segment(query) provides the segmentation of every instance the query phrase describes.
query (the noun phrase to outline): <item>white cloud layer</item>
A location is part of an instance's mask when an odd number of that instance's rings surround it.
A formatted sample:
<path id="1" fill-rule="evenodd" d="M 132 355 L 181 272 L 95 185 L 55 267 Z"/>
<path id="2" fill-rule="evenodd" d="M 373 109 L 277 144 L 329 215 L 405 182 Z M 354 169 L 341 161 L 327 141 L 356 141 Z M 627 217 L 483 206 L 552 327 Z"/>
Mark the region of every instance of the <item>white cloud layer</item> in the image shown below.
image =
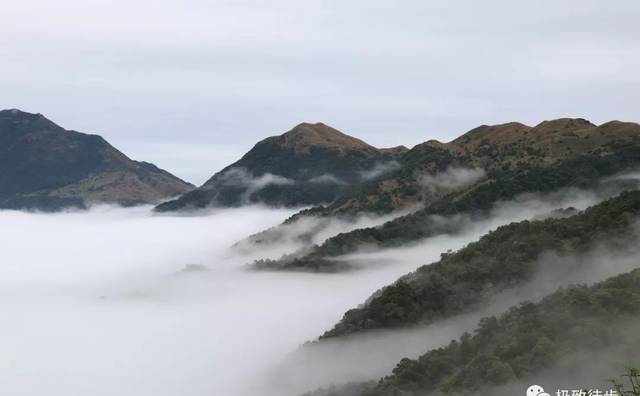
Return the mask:
<path id="1" fill-rule="evenodd" d="M 0 323 L 2 327 L 0 373 L 3 394 L 14 395 L 173 396 L 186 394 L 194 396 L 284 396 L 289 394 L 271 382 L 270 371 L 287 354 L 331 324 L 340 313 L 365 298 L 370 292 L 411 269 L 400 265 L 357 275 L 272 274 L 247 271 L 244 265 L 252 260 L 251 256 L 237 257 L 228 249 L 233 243 L 249 234 L 277 224 L 293 212 L 282 210 L 268 210 L 255 207 L 217 211 L 202 217 L 150 216 L 150 208 L 122 208 L 97 207 L 88 212 L 53 214 L 33 214 L 0 210 L 2 257 L 0 261 Z M 208 266 L 209 271 L 180 273 L 189 264 Z"/>
<path id="2" fill-rule="evenodd" d="M 293 212 L 252 207 L 213 211 L 205 216 L 153 216 L 148 208 L 96 207 L 87 212 L 40 214 L 0 211 L 0 240 L 3 244 L 0 265 L 0 324 L 2 328 L 0 370 L 3 392 L 13 395 L 42 394 L 57 396 L 90 394 L 96 396 L 173 396 L 177 395 L 274 396 L 296 395 L 316 385 L 382 373 L 411 347 L 417 354 L 420 348 L 446 341 L 446 337 L 415 334 L 360 341 L 339 350 L 357 352 L 362 345 L 368 353 L 350 353 L 351 368 L 335 363 L 336 351 L 325 357 L 322 352 L 291 375 L 278 366 L 304 342 L 313 339 L 337 322 L 345 311 L 361 303 L 376 290 L 421 265 L 436 260 L 442 251 L 461 247 L 487 231 L 512 220 L 536 216 L 557 207 L 574 206 L 581 209 L 596 202 L 598 197 L 581 191 L 568 190 L 556 197 L 531 195 L 500 205 L 489 220 L 470 224 L 461 235 L 430 238 L 406 249 L 363 253 L 350 257 L 364 263 L 362 270 L 339 274 L 277 273 L 247 271 L 246 264 L 266 253 L 261 247 L 236 253 L 230 248 L 236 240 L 281 222 Z M 316 236 L 316 243 L 348 225 L 335 222 Z M 291 251 L 296 243 L 289 241 L 280 245 L 281 252 L 268 251 L 274 258 Z M 379 223 L 382 219 L 363 217 L 357 221 L 361 225 Z M 382 354 L 376 354 L 375 345 L 383 345 Z M 198 271 L 199 266 L 206 266 L 209 271 Z"/>

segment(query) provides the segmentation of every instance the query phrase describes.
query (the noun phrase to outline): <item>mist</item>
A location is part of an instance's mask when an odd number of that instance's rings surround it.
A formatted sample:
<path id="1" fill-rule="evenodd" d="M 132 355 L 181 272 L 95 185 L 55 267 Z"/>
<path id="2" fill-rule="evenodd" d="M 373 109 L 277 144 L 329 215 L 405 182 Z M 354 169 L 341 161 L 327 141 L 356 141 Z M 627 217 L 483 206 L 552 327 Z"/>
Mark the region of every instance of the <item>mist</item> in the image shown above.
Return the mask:
<path id="1" fill-rule="evenodd" d="M 302 216 L 289 223 L 283 223 L 240 240 L 233 246 L 236 252 L 259 258 L 277 259 L 284 254 L 303 250 L 311 245 L 320 245 L 329 238 L 339 234 L 363 228 L 379 226 L 398 217 L 406 215 L 421 208 L 420 204 L 406 209 L 395 211 L 386 215 L 378 215 L 371 213 L 363 213 L 354 217 L 344 218 L 336 216 L 321 217 L 309 216 Z"/>
<path id="2" fill-rule="evenodd" d="M 501 314 L 510 308 L 526 301 L 536 302 L 560 288 L 577 284 L 592 284 L 608 278 L 640 267 L 640 225 L 635 223 L 632 241 L 628 239 L 624 245 L 614 239 L 594 242 L 588 250 L 575 255 L 563 256 L 554 251 L 543 252 L 537 260 L 537 271 L 528 282 L 497 294 L 465 313 L 424 325 L 387 330 L 372 330 L 337 338 L 330 338 L 307 344 L 291 354 L 272 376 L 301 392 L 318 389 L 358 382 L 374 381 L 389 374 L 400 360 L 406 357 L 414 359 L 432 349 L 443 347 L 466 332 L 473 332 L 482 318 Z M 588 384 L 602 388 L 608 378 L 617 373 L 622 373 L 625 363 L 640 358 L 640 354 L 621 354 L 620 348 L 605 350 L 579 351 L 576 355 L 599 356 L 600 360 L 594 360 L 594 364 L 584 364 L 563 376 L 549 372 L 535 373 L 530 383 L 562 384 L 557 388 Z M 397 249 L 393 257 L 402 257 L 401 263 L 415 262 L 419 248 L 435 261 L 435 249 L 429 251 L 428 245 L 444 246 L 460 242 L 450 237 L 442 236 L 410 249 Z M 527 384 L 518 382 L 486 394 L 508 395 L 523 386 L 526 391 Z M 640 324 L 639 322 L 629 327 L 628 333 L 633 334 Z"/>
<path id="3" fill-rule="evenodd" d="M 130 208 L 96 207 L 89 211 L 47 214 L 0 211 L 2 258 L 0 262 L 0 324 L 3 335 L 0 340 L 0 379 L 4 393 L 12 395 L 172 395 L 264 395 L 285 396 L 291 393 L 274 382 L 269 372 L 288 354 L 329 326 L 342 312 L 366 298 L 371 292 L 412 269 L 400 264 L 362 273 L 331 276 L 315 274 L 261 273 L 245 271 L 246 256 L 239 257 L 227 248 L 235 241 L 249 234 L 279 223 L 294 212 L 255 207 L 214 211 L 206 216 L 153 216 L 149 207 Z M 184 271 L 187 265 L 197 265 L 196 270 Z"/>
<path id="4" fill-rule="evenodd" d="M 401 168 L 401 164 L 394 160 L 384 162 L 380 162 L 374 165 L 371 169 L 364 171 L 360 172 L 360 176 L 361 176 L 363 180 L 372 180 L 391 172 L 397 170 Z"/>
<path id="5" fill-rule="evenodd" d="M 445 171 L 432 175 L 426 174 L 420 177 L 420 185 L 425 188 L 432 191 L 443 190 L 451 190 L 463 187 L 468 186 L 480 180 L 486 176 L 484 169 L 476 168 L 448 167 Z"/>
<path id="6" fill-rule="evenodd" d="M 253 176 L 247 169 L 241 167 L 229 169 L 223 173 L 218 180 L 223 186 L 238 187 L 246 189 L 242 196 L 242 202 L 247 206 L 250 202 L 250 198 L 252 194 L 270 185 L 290 185 L 294 184 L 294 180 L 282 176 L 266 173 L 258 177 Z M 207 188 L 210 179 L 203 187 Z"/>
<path id="7" fill-rule="evenodd" d="M 342 180 L 333 175 L 329 174 L 325 174 L 309 179 L 309 182 L 321 184 L 329 184 L 346 185 L 346 183 Z"/>
<path id="8" fill-rule="evenodd" d="M 172 395 L 291 396 L 334 383 L 371 379 L 385 374 L 403 357 L 415 357 L 472 329 L 480 317 L 505 309 L 511 304 L 547 293 L 539 288 L 507 292 L 485 309 L 422 328 L 350 337 L 345 341 L 302 346 L 333 326 L 347 310 L 361 304 L 375 291 L 424 264 L 436 261 L 443 251 L 456 250 L 502 224 L 523 219 L 549 216 L 554 209 L 571 206 L 581 210 L 603 199 L 599 194 L 578 190 L 564 190 L 556 194 L 524 196 L 498 205 L 490 217 L 480 222 L 461 217 L 466 226 L 463 233 L 433 237 L 405 248 L 358 253 L 345 258 L 364 263 L 359 271 L 329 274 L 248 271 L 246 263 L 265 256 L 264 248 L 231 249 L 235 240 L 279 224 L 295 210 L 249 207 L 209 211 L 205 216 L 154 216 L 150 207 L 122 208 L 102 206 L 83 211 L 49 214 L 0 211 L 2 258 L 0 265 L 0 325 L 4 331 L 0 341 L 0 379 L 6 393 L 13 395 Z M 581 265 L 563 275 L 544 269 L 550 281 L 548 293 L 557 285 L 599 278 L 622 271 L 634 262 L 623 257 L 606 268 Z M 361 217 L 354 223 L 334 219 L 313 238 L 316 243 L 343 228 L 386 222 L 392 216 Z M 270 245 L 269 253 L 275 256 L 287 253 L 295 242 Z M 590 253 L 594 263 L 601 263 L 610 253 L 597 247 Z M 293 223 L 297 230 L 289 229 L 292 235 L 310 225 Z M 543 258 L 554 264 L 559 259 L 551 252 Z M 583 264 L 584 257 L 573 260 Z"/>
<path id="9" fill-rule="evenodd" d="M 617 195 L 624 190 L 640 188 L 640 169 L 601 179 L 588 190 L 572 187 L 546 193 L 523 193 L 508 201 L 498 201 L 485 219 L 478 221 L 469 214 L 465 213 L 447 217 L 435 215 L 429 217 L 435 223 L 453 223 L 466 234 L 481 235 L 499 226 L 515 221 L 544 218 L 546 216 L 562 216 L 562 213 L 548 213 L 555 210 L 571 208 L 583 209 L 603 200 Z M 306 254 L 311 246 L 320 245 L 331 237 L 358 229 L 379 226 L 396 218 L 404 216 L 423 208 L 423 204 L 417 204 L 383 215 L 372 213 L 362 213 L 356 216 L 316 216 L 304 214 L 279 225 L 239 240 L 234 246 L 238 252 L 251 252 L 260 251 L 259 259 L 288 259 Z M 429 195 L 449 192 L 477 182 L 486 177 L 485 169 L 477 168 L 450 167 L 434 175 L 423 174 L 419 178 L 423 193 Z M 334 177 L 330 175 L 321 175 L 317 181 L 331 182 Z M 378 249 L 377 247 L 363 245 L 358 248 L 362 251 Z M 354 262 L 351 255 L 343 258 Z"/>
<path id="10" fill-rule="evenodd" d="M 570 214 L 585 209 L 619 193 L 619 187 L 614 186 L 595 190 L 586 190 L 574 188 L 566 188 L 547 194 L 533 193 L 522 194 L 510 201 L 498 202 L 488 214 L 479 218 L 466 213 L 462 213 L 450 216 L 432 215 L 425 222 L 448 224 L 456 231 L 449 234 L 442 234 L 414 242 L 407 243 L 400 248 L 381 248 L 364 243 L 358 246 L 357 252 L 330 258 L 336 262 L 343 262 L 343 268 L 355 269 L 359 270 L 381 266 L 411 263 L 415 267 L 437 260 L 443 252 L 456 250 L 503 225 L 524 220 L 537 220 L 550 217 L 567 216 L 561 210 L 568 209 Z M 416 210 L 420 207 L 419 206 L 382 216 L 371 215 L 359 215 L 355 220 L 348 220 L 332 217 L 321 217 L 303 216 L 295 221 L 272 229 L 238 242 L 235 246 L 239 251 L 255 254 L 258 258 L 287 260 L 291 257 L 302 256 L 308 252 L 309 245 L 319 245 L 328 239 L 338 234 L 366 227 L 375 227 Z"/>

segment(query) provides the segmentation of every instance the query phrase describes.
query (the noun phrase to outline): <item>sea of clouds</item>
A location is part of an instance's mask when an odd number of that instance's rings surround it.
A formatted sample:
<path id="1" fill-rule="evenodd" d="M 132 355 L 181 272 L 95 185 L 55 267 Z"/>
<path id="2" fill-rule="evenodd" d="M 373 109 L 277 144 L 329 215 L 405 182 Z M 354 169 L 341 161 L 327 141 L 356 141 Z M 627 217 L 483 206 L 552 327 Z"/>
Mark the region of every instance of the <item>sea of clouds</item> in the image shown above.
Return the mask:
<path id="1" fill-rule="evenodd" d="M 84 211 L 50 214 L 0 211 L 0 329 L 0 381 L 3 394 L 64 396 L 77 395 L 167 396 L 171 395 L 288 396 L 334 383 L 375 378 L 388 372 L 402 356 L 413 357 L 442 344 L 473 327 L 481 313 L 450 320 L 433 328 L 381 333 L 311 348 L 301 346 L 332 327 L 345 311 L 362 303 L 375 291 L 421 265 L 436 261 L 443 251 L 456 250 L 503 223 L 542 216 L 554 209 L 571 206 L 581 210 L 601 200 L 600 195 L 578 190 L 566 190 L 556 194 L 523 196 L 497 206 L 490 218 L 475 222 L 470 218 L 464 232 L 430 238 L 402 249 L 363 252 L 344 258 L 361 262 L 360 270 L 334 274 L 324 274 L 251 271 L 246 264 L 265 255 L 263 248 L 232 250 L 233 244 L 247 236 L 278 224 L 295 211 L 257 207 L 217 210 L 196 216 L 153 215 L 150 207 L 122 208 L 103 206 Z M 550 283 L 543 294 L 566 282 L 595 277 L 575 274 Z M 275 256 L 292 251 L 295 244 L 283 243 L 277 253 L 272 245 L 268 251 Z M 516 302 L 539 295 L 525 292 L 502 300 Z M 628 261 L 606 272 L 606 276 L 628 269 Z M 508 308 L 502 303 L 481 314 L 493 313 Z M 367 218 L 356 223 L 379 223 L 382 219 Z"/>
<path id="2" fill-rule="evenodd" d="M 153 216 L 149 207 L 121 208 L 103 206 L 86 211 L 49 214 L 0 211 L 0 329 L 0 380 L 3 394 L 64 396 L 75 395 L 171 396 L 180 395 L 288 395 L 295 390 L 281 388 L 271 370 L 289 353 L 330 326 L 343 311 L 365 299 L 371 292 L 410 270 L 410 266 L 395 265 L 356 274 L 325 275 L 253 272 L 247 270 L 248 255 L 236 256 L 229 247 L 243 237 L 279 223 L 294 212 L 256 207 L 215 211 L 203 216 Z M 195 265 L 195 271 L 183 271 L 187 265 Z"/>

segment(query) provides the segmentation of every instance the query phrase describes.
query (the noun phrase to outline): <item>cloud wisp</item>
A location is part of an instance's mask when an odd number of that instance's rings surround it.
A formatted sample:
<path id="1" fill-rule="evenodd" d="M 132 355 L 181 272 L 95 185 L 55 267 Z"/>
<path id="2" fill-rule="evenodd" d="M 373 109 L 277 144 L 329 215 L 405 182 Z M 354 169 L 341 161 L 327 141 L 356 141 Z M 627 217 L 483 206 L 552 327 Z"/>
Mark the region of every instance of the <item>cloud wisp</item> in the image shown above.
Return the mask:
<path id="1" fill-rule="evenodd" d="M 484 170 L 479 168 L 472 168 L 450 167 L 443 172 L 437 173 L 434 175 L 423 175 L 418 179 L 421 186 L 430 191 L 437 191 L 442 190 L 449 191 L 468 186 L 475 183 L 484 178 L 486 174 Z"/>
<path id="2" fill-rule="evenodd" d="M 330 174 L 324 174 L 319 176 L 309 179 L 309 182 L 313 183 L 324 184 L 330 184 L 345 185 L 346 183 L 342 180 L 335 176 Z"/>
<path id="3" fill-rule="evenodd" d="M 381 176 L 401 168 L 401 164 L 396 161 L 388 161 L 386 162 L 380 162 L 374 165 L 371 169 L 364 171 L 360 172 L 361 178 L 366 181 L 375 179 Z"/>

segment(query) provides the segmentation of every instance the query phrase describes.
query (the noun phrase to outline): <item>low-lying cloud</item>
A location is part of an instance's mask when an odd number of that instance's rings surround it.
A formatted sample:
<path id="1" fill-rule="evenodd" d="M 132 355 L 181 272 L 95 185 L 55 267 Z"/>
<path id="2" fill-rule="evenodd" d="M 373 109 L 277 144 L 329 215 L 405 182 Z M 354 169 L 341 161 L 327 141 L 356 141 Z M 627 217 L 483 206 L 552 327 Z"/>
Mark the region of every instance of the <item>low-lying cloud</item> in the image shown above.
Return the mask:
<path id="1" fill-rule="evenodd" d="M 364 171 L 360 172 L 360 175 L 363 180 L 372 180 L 391 172 L 399 169 L 402 165 L 398 162 L 393 160 L 392 161 L 380 162 L 374 165 L 371 169 Z"/>
<path id="2" fill-rule="evenodd" d="M 537 261 L 538 269 L 530 281 L 496 295 L 471 312 L 438 321 L 432 324 L 393 330 L 375 330 L 342 338 L 333 338 L 303 346 L 289 356 L 274 372 L 273 377 L 286 379 L 282 382 L 300 393 L 318 388 L 355 382 L 375 380 L 389 373 L 403 357 L 416 358 L 429 350 L 443 346 L 476 328 L 481 318 L 502 313 L 511 307 L 526 301 L 538 301 L 562 287 L 574 284 L 591 284 L 640 267 L 640 227 L 635 225 L 635 238 L 622 248 L 613 240 L 595 242 L 587 251 L 572 255 L 560 255 L 554 251 L 544 252 Z M 419 261 L 419 253 L 435 263 L 438 249 L 459 244 L 461 240 L 448 236 L 427 239 L 421 245 L 406 249 L 397 249 L 392 256 L 401 266 Z M 593 372 L 609 372 L 614 368 L 596 364 L 588 367 Z M 541 372 L 536 378 L 557 381 L 560 377 Z M 618 249 L 612 250 L 611 245 L 616 245 Z M 502 389 L 514 389 L 511 385 Z"/>
<path id="3" fill-rule="evenodd" d="M 243 195 L 243 201 L 249 204 L 249 199 L 252 194 L 270 185 L 291 185 L 296 184 L 294 180 L 282 176 L 266 173 L 260 176 L 255 176 L 244 168 L 240 167 L 236 168 L 232 168 L 223 173 L 217 181 L 223 186 L 232 187 L 238 187 L 246 189 Z"/>
<path id="4" fill-rule="evenodd" d="M 220 181 L 223 185 L 239 186 L 246 187 L 252 191 L 256 191 L 273 184 L 278 185 L 287 185 L 294 184 L 294 180 L 282 176 L 266 173 L 258 177 L 254 176 L 244 168 L 232 168 L 227 171 L 221 176 Z"/>
<path id="5" fill-rule="evenodd" d="M 471 185 L 484 178 L 486 174 L 484 170 L 480 168 L 472 168 L 450 167 L 443 172 L 440 172 L 433 175 L 426 174 L 421 176 L 419 180 L 420 184 L 425 188 L 431 191 L 448 190 L 453 190 Z"/>
<path id="6" fill-rule="evenodd" d="M 246 238 L 233 245 L 237 252 L 251 255 L 255 254 L 260 258 L 276 259 L 285 254 L 300 250 L 314 244 L 319 245 L 329 238 L 338 234 L 347 232 L 357 229 L 379 226 L 387 222 L 417 210 L 419 206 L 393 212 L 387 215 L 377 215 L 370 213 L 364 213 L 352 218 L 301 216 L 295 221 L 277 226 Z"/>
<path id="7" fill-rule="evenodd" d="M 342 180 L 335 176 L 330 174 L 324 174 L 319 176 L 309 179 L 309 182 L 313 183 L 324 184 L 330 184 L 345 185 L 346 183 Z"/>
<path id="8" fill-rule="evenodd" d="M 263 257 L 264 249 L 250 249 L 241 253 L 228 247 L 246 236 L 280 223 L 294 211 L 250 207 L 209 211 L 206 216 L 152 216 L 150 208 L 95 207 L 88 211 L 51 214 L 0 211 L 2 254 L 0 265 L 0 307 L 2 326 L 0 370 L 6 394 L 42 394 L 61 396 L 69 394 L 159 396 L 191 395 L 262 396 L 288 396 L 332 383 L 371 378 L 386 373 L 402 356 L 415 356 L 472 328 L 480 315 L 493 312 L 521 299 L 535 297 L 543 288 L 533 288 L 518 295 L 508 291 L 485 311 L 425 328 L 396 332 L 382 332 L 296 352 L 305 341 L 314 339 L 334 325 L 345 311 L 363 302 L 375 291 L 423 264 L 436 261 L 444 250 L 456 250 L 498 225 L 513 221 L 547 214 L 558 207 L 586 208 L 603 198 L 597 194 L 576 190 L 566 190 L 556 194 L 529 195 L 498 205 L 491 217 L 480 222 L 460 218 L 468 226 L 463 233 L 433 237 L 407 248 L 355 254 L 348 259 L 362 261 L 362 270 L 338 274 L 282 273 L 246 271 L 245 263 Z M 609 260 L 610 268 L 584 266 L 585 260 L 600 264 L 610 257 L 596 246 L 591 253 L 574 259 L 554 256 L 552 251 L 542 257 L 552 270 L 557 260 L 572 260 L 565 268 L 580 264 L 581 271 L 568 271 L 567 276 L 546 269 L 540 275 L 549 290 L 558 283 L 588 280 L 621 271 L 634 261 Z M 333 219 L 311 238 L 315 244 L 342 229 L 385 222 L 387 217 L 362 217 L 354 223 Z M 296 238 L 313 224 L 294 224 L 288 231 L 294 242 L 278 244 L 272 254 L 277 257 L 298 243 Z"/>
<path id="9" fill-rule="evenodd" d="M 401 265 L 354 275 L 276 274 L 245 271 L 246 256 L 239 257 L 227 248 L 242 237 L 279 223 L 294 212 L 251 207 L 210 211 L 207 216 L 153 216 L 150 208 L 131 208 L 95 207 L 91 211 L 51 214 L 0 211 L 2 258 L 0 262 L 0 317 L 2 324 L 0 371 L 3 393 L 11 395 L 29 394 L 110 396 L 114 395 L 171 396 L 186 394 L 194 396 L 286 396 L 291 394 L 272 381 L 270 370 L 290 352 L 331 324 L 340 313 L 362 300 L 371 292 L 411 269 Z"/>

